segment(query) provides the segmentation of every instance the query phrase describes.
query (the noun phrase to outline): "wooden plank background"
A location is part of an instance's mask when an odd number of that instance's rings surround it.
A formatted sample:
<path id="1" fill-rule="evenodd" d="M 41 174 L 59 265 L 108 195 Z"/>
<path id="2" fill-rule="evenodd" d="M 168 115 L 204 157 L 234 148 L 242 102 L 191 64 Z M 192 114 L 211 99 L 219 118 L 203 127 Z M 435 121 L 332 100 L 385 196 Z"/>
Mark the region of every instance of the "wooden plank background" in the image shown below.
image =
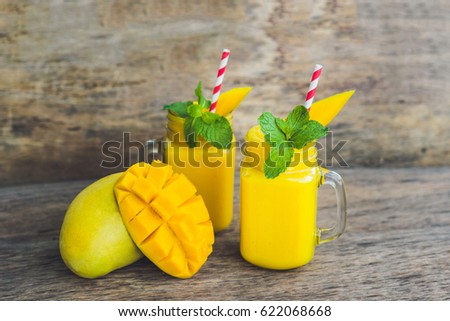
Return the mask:
<path id="1" fill-rule="evenodd" d="M 123 132 L 130 132 L 132 140 L 143 142 L 149 138 L 163 136 L 166 114 L 161 110 L 162 104 L 192 98 L 197 81 L 202 80 L 207 90 L 212 90 L 221 50 L 229 47 L 231 55 L 223 89 L 251 85 L 255 88 L 235 114 L 234 124 L 237 138 L 242 140 L 247 129 L 254 124 L 261 112 L 267 110 L 283 115 L 303 101 L 314 62 L 325 65 L 316 99 L 349 89 L 358 90 L 347 107 L 331 126 L 336 140 L 349 140 L 341 152 L 351 166 L 434 166 L 450 164 L 450 93 L 449 89 L 450 71 L 450 2 L 446 0 L 339 0 L 296 1 L 292 0 L 152 1 L 125 1 L 0 0 L 0 186 L 16 184 L 99 177 L 120 169 L 108 170 L 100 168 L 102 144 L 111 140 L 121 141 Z"/>

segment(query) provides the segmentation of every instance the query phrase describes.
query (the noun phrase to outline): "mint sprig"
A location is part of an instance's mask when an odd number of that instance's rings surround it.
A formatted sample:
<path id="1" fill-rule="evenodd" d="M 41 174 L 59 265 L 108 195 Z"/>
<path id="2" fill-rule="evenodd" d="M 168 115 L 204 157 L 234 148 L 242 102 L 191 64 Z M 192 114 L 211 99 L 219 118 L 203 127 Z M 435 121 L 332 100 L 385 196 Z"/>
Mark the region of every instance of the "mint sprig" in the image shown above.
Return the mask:
<path id="1" fill-rule="evenodd" d="M 169 110 L 177 116 L 185 118 L 184 131 L 188 146 L 192 148 L 195 147 L 199 136 L 203 137 L 207 141 L 212 145 L 220 149 L 227 149 L 231 148 L 231 143 L 233 135 L 230 123 L 228 121 L 225 117 L 209 111 L 211 101 L 205 98 L 202 93 L 202 83 L 199 82 L 195 90 L 195 94 L 197 97 L 197 104 L 195 104 L 191 101 L 183 102 L 179 102 L 164 106 L 164 110 Z"/>
<path id="2" fill-rule="evenodd" d="M 283 142 L 285 143 L 275 144 L 271 146 L 269 155 L 265 161 L 264 166 L 264 173 L 267 178 L 275 178 L 280 174 L 286 171 L 286 170 L 289 165 L 294 154 L 294 150 L 289 143 L 291 142 Z"/>
<path id="3" fill-rule="evenodd" d="M 264 134 L 265 140 L 270 146 L 270 152 L 264 163 L 264 173 L 267 178 L 274 178 L 286 171 L 290 164 L 294 153 L 294 148 L 300 149 L 310 142 L 320 138 L 326 136 L 328 129 L 318 122 L 314 120 L 310 120 L 308 110 L 303 106 L 297 106 L 290 112 L 285 120 L 276 117 L 272 114 L 268 112 L 264 112 L 258 119 L 261 129 Z"/>
<path id="4" fill-rule="evenodd" d="M 198 100 L 198 105 L 199 105 L 203 108 L 209 108 L 211 105 L 211 101 L 206 99 L 203 95 L 202 92 L 202 83 L 200 80 L 195 90 L 195 95 L 197 96 Z"/>
<path id="5" fill-rule="evenodd" d="M 163 110 L 169 110 L 176 116 L 184 118 L 188 116 L 187 111 L 187 107 L 193 104 L 193 102 L 191 101 L 186 101 L 184 102 L 177 102 L 167 105 L 166 104 L 163 108 Z"/>

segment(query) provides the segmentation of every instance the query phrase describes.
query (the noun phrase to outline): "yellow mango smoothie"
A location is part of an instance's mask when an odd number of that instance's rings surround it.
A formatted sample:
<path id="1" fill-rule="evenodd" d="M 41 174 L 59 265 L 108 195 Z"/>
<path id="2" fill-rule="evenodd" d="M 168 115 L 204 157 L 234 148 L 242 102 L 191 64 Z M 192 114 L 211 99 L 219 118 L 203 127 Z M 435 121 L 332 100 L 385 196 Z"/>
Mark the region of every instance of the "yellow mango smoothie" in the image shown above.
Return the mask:
<path id="1" fill-rule="evenodd" d="M 220 95 L 214 112 L 208 109 L 209 103 L 203 96 L 201 90 L 201 82 L 195 91 L 198 101 L 177 102 L 163 108 L 168 110 L 167 119 L 167 131 L 163 143 L 162 153 L 164 162 L 172 166 L 176 172 L 183 173 L 195 186 L 198 192 L 203 198 L 210 215 L 215 232 L 222 231 L 230 225 L 233 217 L 233 206 L 235 163 L 235 140 L 232 130 L 232 113 L 250 91 L 251 87 L 235 88 Z"/>
<path id="2" fill-rule="evenodd" d="M 247 148 L 240 175 L 241 179 L 241 253 L 246 260 L 256 265 L 272 269 L 288 269 L 306 264 L 313 258 L 315 246 L 317 242 L 316 213 L 317 203 L 317 189 L 321 179 L 321 171 L 317 164 L 317 151 L 315 147 L 310 145 L 301 150 L 296 150 L 294 157 L 298 163 L 274 179 L 267 179 L 262 171 L 262 167 L 265 159 L 264 137 L 258 125 L 249 131 L 246 138 Z M 255 163 L 255 156 L 259 158 L 259 162 Z"/>
<path id="3" fill-rule="evenodd" d="M 233 198 L 235 163 L 235 141 L 233 136 L 232 142 L 233 146 L 229 149 L 219 149 L 211 145 L 203 139 L 199 139 L 196 147 L 190 148 L 186 142 L 185 134 L 183 133 L 184 119 L 176 116 L 169 112 L 167 118 L 167 130 L 166 137 L 163 142 L 164 150 L 164 161 L 173 167 L 176 172 L 183 173 L 194 184 L 197 189 L 198 193 L 202 196 L 207 207 L 216 232 L 226 229 L 230 225 L 233 215 Z M 231 122 L 231 114 L 226 118 Z"/>
<path id="4" fill-rule="evenodd" d="M 253 264 L 265 268 L 283 270 L 303 266 L 312 260 L 316 245 L 335 239 L 344 231 L 346 216 L 346 199 L 342 180 L 338 174 L 319 167 L 317 163 L 317 150 L 315 146 L 315 140 L 326 135 L 327 128 L 315 120 L 309 120 L 309 111 L 303 106 L 297 106 L 285 119 L 277 118 L 265 111 L 258 119 L 260 125 L 255 126 L 247 132 L 243 163 L 241 164 L 240 177 L 240 251 L 244 259 Z M 318 188 L 323 184 L 331 185 L 336 191 L 338 207 L 336 225 L 332 228 L 320 229 L 316 225 L 317 200 Z"/>

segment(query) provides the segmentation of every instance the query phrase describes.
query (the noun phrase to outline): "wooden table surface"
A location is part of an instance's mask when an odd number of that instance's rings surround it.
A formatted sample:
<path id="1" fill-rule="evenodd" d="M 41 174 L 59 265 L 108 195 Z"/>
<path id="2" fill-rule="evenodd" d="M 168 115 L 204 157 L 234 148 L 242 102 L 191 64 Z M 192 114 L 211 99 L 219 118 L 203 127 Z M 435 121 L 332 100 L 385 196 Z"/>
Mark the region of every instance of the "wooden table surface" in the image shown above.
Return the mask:
<path id="1" fill-rule="evenodd" d="M 0 256 L 1 300 L 450 300 L 450 167 L 435 168 L 385 169 L 367 169 L 359 168 L 339 170 L 346 182 L 349 203 L 347 231 L 336 241 L 319 246 L 312 262 L 304 267 L 287 271 L 272 271 L 253 266 L 242 259 L 239 252 L 238 196 L 236 196 L 235 219 L 228 230 L 217 235 L 214 251 L 200 272 L 191 279 L 181 280 L 166 275 L 145 259 L 96 280 L 81 279 L 67 269 L 59 256 L 58 241 L 59 231 L 66 208 L 77 193 L 92 181 L 88 181 L 27 185 L 0 189 L 0 227 L 1 249 Z M 319 224 L 327 224 L 334 212 L 334 196 L 331 188 L 325 187 L 319 196 Z"/>

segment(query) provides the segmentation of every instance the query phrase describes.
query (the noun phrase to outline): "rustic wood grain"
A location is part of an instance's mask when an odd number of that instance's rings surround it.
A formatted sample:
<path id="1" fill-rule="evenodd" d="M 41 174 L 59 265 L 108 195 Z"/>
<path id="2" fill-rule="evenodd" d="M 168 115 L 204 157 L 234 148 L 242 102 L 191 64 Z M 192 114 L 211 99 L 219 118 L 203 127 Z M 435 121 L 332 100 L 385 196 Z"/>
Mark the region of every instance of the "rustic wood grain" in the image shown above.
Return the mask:
<path id="1" fill-rule="evenodd" d="M 161 108 L 164 104 L 193 97 L 193 90 L 198 80 L 203 80 L 207 92 L 212 88 L 221 50 L 228 47 L 232 52 L 223 88 L 252 85 L 254 89 L 236 113 L 234 122 L 237 139 L 241 139 L 263 110 L 269 110 L 283 117 L 293 106 L 303 102 L 314 63 L 325 65 L 316 100 L 353 87 L 357 92 L 343 112 L 331 125 L 336 140 L 350 140 L 341 153 L 354 166 L 434 166 L 450 164 L 450 90 L 450 45 L 449 0 L 391 0 L 295 1 L 291 0 L 209 1 L 58 1 L 0 0 L 0 163 L 0 185 L 100 177 L 121 168 L 109 170 L 100 167 L 102 145 L 109 140 L 121 141 L 124 132 L 129 132 L 133 140 L 142 142 L 164 134 L 165 116 Z"/>
<path id="2" fill-rule="evenodd" d="M 85 181 L 30 185 L 0 189 L 0 280 L 0 299 L 5 300 L 450 300 L 450 215 L 450 167 L 436 168 L 386 169 L 355 169 L 339 170 L 345 179 L 349 200 L 348 225 L 345 234 L 336 241 L 319 246 L 312 262 L 304 267 L 288 271 L 272 271 L 253 266 L 242 259 L 239 252 L 238 194 L 235 199 L 235 217 L 230 229 L 217 235 L 214 251 L 203 268 L 192 279 L 180 280 L 166 275 L 145 259 L 96 280 L 82 279 L 71 273 L 59 256 L 58 235 L 66 208 L 77 193 L 92 181 Z M 334 209 L 334 196 L 332 190 L 327 187 L 319 195 L 319 225 L 329 225 Z"/>

